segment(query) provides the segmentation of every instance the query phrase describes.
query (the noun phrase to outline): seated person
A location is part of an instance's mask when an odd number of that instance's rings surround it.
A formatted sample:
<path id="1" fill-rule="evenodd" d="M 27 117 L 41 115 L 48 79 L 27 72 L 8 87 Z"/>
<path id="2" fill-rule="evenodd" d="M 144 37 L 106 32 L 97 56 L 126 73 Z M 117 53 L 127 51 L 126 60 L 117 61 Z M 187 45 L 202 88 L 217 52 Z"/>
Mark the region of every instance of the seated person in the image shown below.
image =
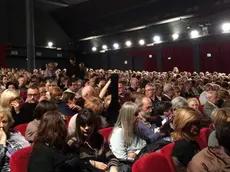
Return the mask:
<path id="1" fill-rule="evenodd" d="M 139 105 L 139 109 L 140 111 L 138 117 L 138 129 L 140 130 L 140 134 L 141 138 L 145 140 L 148 143 L 153 143 L 160 139 L 161 137 L 159 130 L 155 132 L 156 126 L 155 124 L 151 124 L 150 121 L 151 121 L 152 103 L 151 99 L 147 97 L 144 97 L 140 99 L 140 103 L 139 101 L 138 103 L 139 99 L 135 99 L 137 100 L 135 102 Z M 150 107 L 151 108 L 146 108 L 146 107 Z M 163 136 L 163 133 L 162 134 Z"/>
<path id="2" fill-rule="evenodd" d="M 69 145 L 76 150 L 76 153 L 80 155 L 80 159 L 84 160 L 85 161 L 89 161 L 91 165 L 90 167 L 96 170 L 112 172 L 118 172 L 118 168 L 119 162 L 115 157 L 111 151 L 108 144 L 105 142 L 104 138 L 98 131 L 97 122 L 98 118 L 94 115 L 93 111 L 89 109 L 83 109 L 78 115 L 75 121 L 76 125 L 76 129 L 71 138 L 69 141 Z"/>
<path id="3" fill-rule="evenodd" d="M 74 156 L 71 152 L 69 147 L 67 143 L 67 139 L 68 133 L 65 122 L 59 112 L 51 111 L 44 114 L 41 120 L 40 124 L 38 128 L 37 135 L 34 141 L 34 147 L 29 159 L 28 168 L 28 172 L 57 172 L 66 172 L 64 171 L 73 172 L 80 171 L 79 163 L 77 155 Z"/>
<path id="4" fill-rule="evenodd" d="M 187 168 L 187 172 L 225 172 L 229 171 L 230 163 L 230 122 L 228 121 L 223 121 L 225 122 L 220 122 L 216 123 L 216 137 L 219 143 L 219 146 L 215 147 L 209 147 L 204 149 L 194 156 L 192 160 L 190 162 Z"/>
<path id="5" fill-rule="evenodd" d="M 25 147 L 26 147 L 30 146 L 29 142 L 25 140 L 25 139 L 21 134 L 10 129 L 14 121 L 12 117 L 11 112 L 7 109 L 0 107 L 0 163 L 0 168 L 2 172 L 10 171 L 9 161 L 12 154 L 21 149 Z"/>
<path id="6" fill-rule="evenodd" d="M 217 123 L 221 123 L 228 122 L 230 121 L 230 108 L 221 108 L 214 111 L 213 118 L 214 124 L 213 126 L 215 130 L 215 124 Z M 216 132 L 214 129 L 214 131 L 211 132 L 208 139 L 208 146 L 210 147 L 214 147 L 219 146 L 218 140 L 217 140 L 216 136 Z"/>
<path id="7" fill-rule="evenodd" d="M 195 140 L 195 137 L 199 135 L 200 131 L 200 124 L 201 116 L 200 112 L 188 107 L 186 108 L 177 109 L 173 123 L 174 127 L 174 131 L 172 134 L 173 139 L 174 137 L 175 145 L 172 151 L 172 156 L 174 164 L 178 172 L 179 171 L 186 171 L 186 168 L 188 164 L 196 153 L 198 153 L 200 149 L 198 144 Z"/>
<path id="8" fill-rule="evenodd" d="M 140 137 L 138 130 L 136 126 L 138 113 L 138 107 L 135 103 L 129 102 L 127 102 L 121 107 L 118 119 L 112 132 L 110 138 L 110 146 L 113 153 L 119 160 L 127 161 L 131 161 L 132 162 L 137 156 L 143 147 L 144 148 L 146 145 L 146 141 L 142 140 Z"/>
<path id="9" fill-rule="evenodd" d="M 26 140 L 30 141 L 28 142 L 33 142 L 35 137 L 37 133 L 38 127 L 40 124 L 41 119 L 46 112 L 49 111 L 56 111 L 57 109 L 57 108 L 56 104 L 50 101 L 44 100 L 39 103 L 38 104 L 36 107 L 34 111 L 34 115 L 35 119 L 29 123 L 26 129 L 25 136 Z"/>

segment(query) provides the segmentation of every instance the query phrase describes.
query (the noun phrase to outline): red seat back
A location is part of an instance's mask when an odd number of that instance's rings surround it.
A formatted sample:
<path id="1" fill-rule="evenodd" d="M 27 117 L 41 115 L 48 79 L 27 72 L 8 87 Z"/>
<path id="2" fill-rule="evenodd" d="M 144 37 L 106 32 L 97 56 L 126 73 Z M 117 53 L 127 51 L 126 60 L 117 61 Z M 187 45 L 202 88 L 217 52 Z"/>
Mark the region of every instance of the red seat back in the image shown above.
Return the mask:
<path id="1" fill-rule="evenodd" d="M 66 124 L 68 128 L 68 126 L 70 121 L 72 117 L 73 116 L 66 116 Z"/>
<path id="2" fill-rule="evenodd" d="M 172 172 L 169 165 L 167 160 L 165 156 L 160 152 L 154 152 L 149 154 L 145 156 L 144 156 L 134 163 L 132 167 L 132 172 L 155 172 L 153 171 L 160 172 Z"/>
<path id="3" fill-rule="evenodd" d="M 30 155 L 33 149 L 33 147 L 31 146 L 29 147 L 27 147 L 19 150 L 13 154 L 12 155 L 10 159 L 10 171 L 13 172 L 27 172 L 27 168 Z"/>
<path id="4" fill-rule="evenodd" d="M 206 148 L 208 145 L 208 138 L 211 131 L 210 128 L 202 128 L 200 132 L 200 136 L 203 141 L 205 145 Z"/>
<path id="5" fill-rule="evenodd" d="M 162 154 L 166 157 L 167 160 L 169 165 L 172 172 L 176 172 L 176 171 L 172 158 L 172 151 L 174 147 L 174 143 L 171 143 L 165 146 L 161 149 Z"/>
<path id="6" fill-rule="evenodd" d="M 26 129 L 28 125 L 28 123 L 24 123 L 26 124 L 21 124 L 15 127 L 14 126 L 14 130 L 20 132 L 21 134 L 21 135 L 25 136 Z"/>
<path id="7" fill-rule="evenodd" d="M 105 140 L 109 143 L 109 137 L 113 129 L 113 127 L 107 127 L 109 128 L 105 128 L 98 131 L 104 136 Z"/>

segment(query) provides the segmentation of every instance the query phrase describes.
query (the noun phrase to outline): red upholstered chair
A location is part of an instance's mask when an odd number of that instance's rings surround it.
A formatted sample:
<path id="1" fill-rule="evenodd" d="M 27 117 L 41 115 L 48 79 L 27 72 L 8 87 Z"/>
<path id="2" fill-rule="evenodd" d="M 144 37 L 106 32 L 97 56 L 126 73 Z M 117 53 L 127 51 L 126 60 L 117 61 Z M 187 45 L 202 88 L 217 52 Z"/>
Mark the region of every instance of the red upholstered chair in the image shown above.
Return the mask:
<path id="1" fill-rule="evenodd" d="M 203 141 L 205 145 L 206 148 L 208 145 L 208 138 L 211 131 L 210 128 L 202 128 L 200 132 L 200 137 Z"/>
<path id="2" fill-rule="evenodd" d="M 15 127 L 14 126 L 14 130 L 20 132 L 21 134 L 21 135 L 25 136 L 25 132 L 28 125 L 28 123 L 24 123 L 26 124 L 21 124 Z"/>
<path id="3" fill-rule="evenodd" d="M 73 116 L 66 116 L 66 122 L 68 128 L 68 125 L 72 117 Z"/>
<path id="4" fill-rule="evenodd" d="M 171 172 L 176 172 L 176 171 L 172 158 L 172 152 L 174 145 L 174 143 L 171 143 L 165 146 L 161 149 L 162 154 L 166 157 L 167 160 L 171 170 Z"/>
<path id="5" fill-rule="evenodd" d="M 27 147 L 19 150 L 12 155 L 10 159 L 10 171 L 13 172 L 27 172 L 27 168 L 29 159 L 29 157 L 33 149 L 33 147 L 31 146 L 29 147 Z"/>
<path id="6" fill-rule="evenodd" d="M 98 131 L 104 136 L 105 140 L 109 143 L 109 137 L 113 129 L 113 127 L 107 127 L 109 128 L 105 128 Z"/>
<path id="7" fill-rule="evenodd" d="M 147 155 L 141 158 L 133 164 L 132 168 L 132 172 L 172 172 L 169 165 L 167 160 L 165 156 L 160 152 L 154 152 L 152 153 Z"/>

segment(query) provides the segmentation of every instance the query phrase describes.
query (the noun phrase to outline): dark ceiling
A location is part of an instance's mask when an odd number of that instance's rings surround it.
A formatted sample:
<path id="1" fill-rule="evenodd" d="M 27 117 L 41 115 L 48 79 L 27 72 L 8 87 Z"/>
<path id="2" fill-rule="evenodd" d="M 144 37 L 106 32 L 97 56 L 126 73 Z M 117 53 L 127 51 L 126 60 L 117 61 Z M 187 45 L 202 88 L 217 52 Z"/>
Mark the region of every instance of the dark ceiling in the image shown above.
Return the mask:
<path id="1" fill-rule="evenodd" d="M 175 30 L 180 30 L 180 32 L 184 32 L 189 27 L 203 25 L 210 25 L 216 18 L 216 16 L 223 17 L 227 17 L 226 14 L 229 14 L 230 0 L 118 0 L 114 1 L 110 0 L 37 0 L 39 5 L 51 13 L 51 14 L 57 22 L 72 39 L 77 41 L 84 40 L 91 40 L 92 37 L 97 38 L 108 40 L 109 37 L 115 37 L 119 39 L 130 37 L 133 35 L 136 37 L 154 32 L 160 32 L 167 35 Z M 175 18 L 176 16 L 179 20 L 167 21 L 164 20 Z M 47 8 L 41 5 L 45 3 Z M 127 31 L 139 30 L 134 32 L 129 32 Z M 142 28 L 135 28 L 140 26 Z"/>

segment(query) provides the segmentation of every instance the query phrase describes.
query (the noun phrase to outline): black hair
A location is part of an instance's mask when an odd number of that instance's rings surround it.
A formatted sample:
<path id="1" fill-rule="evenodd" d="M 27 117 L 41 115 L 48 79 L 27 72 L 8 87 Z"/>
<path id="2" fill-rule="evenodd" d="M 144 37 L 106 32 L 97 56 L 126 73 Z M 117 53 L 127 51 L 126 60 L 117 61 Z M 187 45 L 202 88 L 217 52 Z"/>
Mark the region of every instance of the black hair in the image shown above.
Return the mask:
<path id="1" fill-rule="evenodd" d="M 172 106 L 172 104 L 171 103 L 166 101 L 161 101 L 163 102 L 159 102 L 156 107 L 156 114 L 157 116 L 164 115 L 164 112 L 168 111 Z"/>

